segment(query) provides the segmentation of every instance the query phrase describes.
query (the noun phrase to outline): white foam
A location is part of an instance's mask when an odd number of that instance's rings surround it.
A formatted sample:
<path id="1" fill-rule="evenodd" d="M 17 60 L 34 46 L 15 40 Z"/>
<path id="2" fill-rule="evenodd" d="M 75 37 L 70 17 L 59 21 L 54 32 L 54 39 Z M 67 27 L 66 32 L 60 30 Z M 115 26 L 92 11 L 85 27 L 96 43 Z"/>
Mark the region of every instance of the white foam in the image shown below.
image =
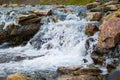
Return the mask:
<path id="1" fill-rule="evenodd" d="M 18 62 L 10 61 L 12 62 L 0 64 L 1 71 L 2 70 L 6 69 L 8 70 L 12 70 L 14 67 L 14 70 L 19 70 L 17 71 L 25 70 L 46 69 L 50 69 L 54 70 L 59 66 L 64 66 L 77 65 L 90 64 L 92 63 L 92 59 L 90 58 L 90 54 L 87 54 L 86 56 L 85 41 L 89 38 L 85 35 L 84 30 L 85 32 L 85 26 L 87 25 L 87 21 L 83 19 L 84 20 L 81 20 L 77 18 L 73 19 L 75 20 L 69 20 L 61 21 L 57 23 L 50 23 L 47 25 L 41 26 L 44 27 L 46 27 L 48 31 L 44 32 L 45 33 L 42 37 L 42 38 L 46 38 L 50 37 L 51 39 L 42 45 L 41 49 L 39 50 L 34 49 L 29 43 L 24 47 L 19 46 L 19 47 L 12 48 L 6 49 L 0 49 L 0 53 L 5 53 L 9 54 L 12 53 L 19 54 L 23 54 L 31 56 L 35 56 L 44 55 L 44 56 L 32 59 L 33 60 L 26 60 L 28 59 Z M 53 45 L 51 49 L 47 49 L 47 47 L 45 47 L 49 44 Z M 87 63 L 84 63 L 83 59 L 89 60 L 88 61 Z M 41 32 L 44 31 L 45 28 L 42 29 Z M 37 37 L 38 33 L 35 37 Z M 75 16 L 74 14 L 72 17 Z"/>

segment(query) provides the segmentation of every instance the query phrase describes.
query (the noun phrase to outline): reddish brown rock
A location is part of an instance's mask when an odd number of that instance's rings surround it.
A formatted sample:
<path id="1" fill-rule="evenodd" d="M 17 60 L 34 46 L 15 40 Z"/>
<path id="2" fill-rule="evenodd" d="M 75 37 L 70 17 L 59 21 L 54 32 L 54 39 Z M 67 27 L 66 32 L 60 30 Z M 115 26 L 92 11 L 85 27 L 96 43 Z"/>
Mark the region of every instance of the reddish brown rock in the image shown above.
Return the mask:
<path id="1" fill-rule="evenodd" d="M 89 12 L 87 13 L 86 14 L 86 20 L 91 21 L 100 21 L 102 17 L 102 12 Z"/>
<path id="2" fill-rule="evenodd" d="M 38 15 L 40 16 L 44 16 L 51 15 L 52 14 L 52 10 L 51 9 L 48 9 L 44 10 L 34 10 L 33 12 Z"/>
<path id="3" fill-rule="evenodd" d="M 16 74 L 9 75 L 6 80 L 31 80 L 29 78 L 18 73 L 14 73 Z"/>
<path id="4" fill-rule="evenodd" d="M 98 46 L 99 48 L 108 49 L 114 47 L 115 47 L 116 44 L 120 42 L 120 18 L 113 18 L 109 20 L 104 23 L 103 24 L 101 28 L 101 31 L 98 42 Z"/>
<path id="5" fill-rule="evenodd" d="M 14 28 L 15 28 L 15 24 L 13 23 L 11 23 L 7 26 L 6 30 L 10 30 Z"/>
<path id="6" fill-rule="evenodd" d="M 97 26 L 93 24 L 88 24 L 90 25 L 86 26 L 85 34 L 91 36 L 93 36 L 98 30 L 99 32 L 99 30 Z"/>

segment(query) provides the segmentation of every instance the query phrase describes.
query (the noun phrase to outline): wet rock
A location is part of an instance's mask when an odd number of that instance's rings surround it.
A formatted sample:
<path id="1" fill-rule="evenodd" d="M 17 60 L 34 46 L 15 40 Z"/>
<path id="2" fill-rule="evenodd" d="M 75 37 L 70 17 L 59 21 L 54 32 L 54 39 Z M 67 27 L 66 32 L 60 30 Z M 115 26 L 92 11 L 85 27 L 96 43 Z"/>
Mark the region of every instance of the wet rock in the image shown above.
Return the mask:
<path id="1" fill-rule="evenodd" d="M 54 16 L 53 19 L 54 22 L 58 22 L 59 20 L 57 16 Z"/>
<path id="2" fill-rule="evenodd" d="M 51 15 L 52 14 L 52 10 L 51 9 L 48 9 L 44 10 L 35 10 L 32 12 L 40 16 L 44 16 Z"/>
<path id="3" fill-rule="evenodd" d="M 31 80 L 29 78 L 18 73 L 14 73 L 16 74 L 9 75 L 6 80 Z"/>
<path id="4" fill-rule="evenodd" d="M 2 7 L 7 7 L 9 5 L 5 4 L 2 4 Z"/>
<path id="5" fill-rule="evenodd" d="M 8 25 L 7 29 L 0 32 L 0 39 L 1 37 L 0 44 L 1 44 L 5 42 L 8 42 L 13 43 L 17 45 L 19 45 L 23 43 L 28 41 L 30 38 L 34 36 L 34 34 L 36 34 L 40 27 L 40 24 L 28 24 L 30 25 L 22 26 L 14 26 L 16 27 L 12 26 L 13 27 L 9 26 Z"/>
<path id="6" fill-rule="evenodd" d="M 110 11 L 114 11 L 118 10 L 118 9 L 117 5 L 107 5 L 106 7 L 110 8 Z"/>
<path id="7" fill-rule="evenodd" d="M 98 80 L 100 79 L 96 76 L 83 75 L 78 76 L 74 76 L 70 75 L 72 76 L 68 75 L 63 75 L 57 78 L 59 79 L 56 80 Z"/>
<path id="8" fill-rule="evenodd" d="M 104 22 L 116 17 L 120 18 L 120 10 L 118 10 L 102 18 L 102 22 L 104 23 Z"/>
<path id="9" fill-rule="evenodd" d="M 5 25 L 5 23 L 4 22 L 0 22 L 0 31 L 2 31 Z"/>
<path id="10" fill-rule="evenodd" d="M 97 8 L 93 8 L 89 11 L 94 12 L 106 12 L 110 11 L 110 8 L 108 7 L 95 7 Z"/>
<path id="11" fill-rule="evenodd" d="M 119 43 L 120 39 L 120 25 L 119 27 L 120 22 L 120 18 L 113 18 L 109 20 L 102 24 L 101 31 L 98 42 L 98 47 L 101 48 L 108 49 L 114 47 L 115 47 L 116 44 Z"/>
<path id="12" fill-rule="evenodd" d="M 56 8 L 65 8 L 65 6 L 63 5 L 57 5 Z"/>
<path id="13" fill-rule="evenodd" d="M 90 68 L 86 69 L 79 69 L 75 68 L 76 70 L 73 69 L 73 73 L 65 74 L 62 75 L 57 78 L 57 80 L 99 80 L 100 79 L 101 80 L 101 75 L 100 77 L 101 70 L 97 69 L 88 69 Z"/>
<path id="14" fill-rule="evenodd" d="M 10 23 L 6 28 L 6 30 L 10 30 L 15 28 L 16 27 L 14 23 Z"/>
<path id="15" fill-rule="evenodd" d="M 87 9 L 91 9 L 96 7 L 100 4 L 97 2 L 93 2 L 95 3 L 90 3 L 86 5 L 87 7 Z"/>
<path id="16" fill-rule="evenodd" d="M 38 17 L 30 19 L 27 20 L 19 21 L 19 24 L 25 25 L 33 23 L 39 23 L 41 19 L 41 17 Z"/>
<path id="17" fill-rule="evenodd" d="M 62 11 L 65 13 L 70 13 L 71 14 L 75 12 L 71 9 L 68 9 L 66 8 Z"/>
<path id="18" fill-rule="evenodd" d="M 36 14 L 30 14 L 28 15 L 24 15 L 16 18 L 16 20 L 18 23 L 19 24 L 24 25 L 32 23 L 39 22 L 40 21 L 40 17 L 37 17 Z"/>
<path id="19" fill-rule="evenodd" d="M 79 66 L 71 66 L 67 67 L 59 67 L 57 70 L 58 73 L 65 74 L 69 74 L 77 70 L 81 69 L 81 67 Z"/>
<path id="20" fill-rule="evenodd" d="M 93 60 L 94 64 L 99 65 L 103 65 L 103 64 L 105 60 L 103 57 L 103 56 L 100 55 L 93 52 L 91 55 L 91 57 Z"/>
<path id="21" fill-rule="evenodd" d="M 98 30 L 99 32 L 99 30 L 97 26 L 93 24 L 88 24 L 90 25 L 86 26 L 85 34 L 91 36 L 93 36 Z"/>
<path id="22" fill-rule="evenodd" d="M 102 13 L 100 12 L 89 12 L 87 13 L 86 14 L 86 20 L 91 21 L 100 21 L 100 20 L 102 17 Z"/>
<path id="23" fill-rule="evenodd" d="M 19 5 L 17 4 L 9 4 L 8 7 L 19 7 Z"/>
<path id="24" fill-rule="evenodd" d="M 115 71 L 116 67 L 114 64 L 107 64 L 107 69 L 110 74 L 114 69 Z"/>

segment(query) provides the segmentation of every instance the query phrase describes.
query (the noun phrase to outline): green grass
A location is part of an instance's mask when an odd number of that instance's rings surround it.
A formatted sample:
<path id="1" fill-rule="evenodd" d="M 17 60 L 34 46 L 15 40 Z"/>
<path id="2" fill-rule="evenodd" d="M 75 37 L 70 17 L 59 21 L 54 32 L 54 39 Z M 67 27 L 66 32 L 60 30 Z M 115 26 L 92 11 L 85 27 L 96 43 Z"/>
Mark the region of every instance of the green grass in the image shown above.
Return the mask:
<path id="1" fill-rule="evenodd" d="M 30 4 L 28 3 L 33 4 L 37 4 L 35 2 L 36 2 L 41 5 L 83 5 L 96 1 L 94 0 L 34 0 L 36 1 L 34 2 L 33 0 L 0 0 L 0 3 L 8 3 L 8 1 L 12 1 L 14 3 L 19 3 L 20 4 L 21 3 Z"/>
<path id="2" fill-rule="evenodd" d="M 52 5 L 58 5 L 56 4 L 61 5 L 59 4 L 64 5 L 83 5 L 96 1 L 94 0 L 41 0 L 40 3 L 42 5 L 50 4 L 50 5 L 54 4 Z"/>

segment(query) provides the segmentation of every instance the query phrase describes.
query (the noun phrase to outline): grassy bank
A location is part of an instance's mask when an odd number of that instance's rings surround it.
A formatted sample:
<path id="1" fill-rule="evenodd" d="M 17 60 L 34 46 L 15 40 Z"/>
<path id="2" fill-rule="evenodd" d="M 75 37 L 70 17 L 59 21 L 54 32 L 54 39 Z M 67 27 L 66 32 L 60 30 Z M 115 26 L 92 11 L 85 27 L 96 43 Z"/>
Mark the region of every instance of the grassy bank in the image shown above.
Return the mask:
<path id="1" fill-rule="evenodd" d="M 48 4 L 52 4 L 50 5 L 54 4 L 58 4 L 59 6 L 59 4 L 68 5 L 84 5 L 88 3 L 94 2 L 96 0 L 41 0 L 40 3 L 41 4 L 43 5 Z"/>
<path id="2" fill-rule="evenodd" d="M 94 2 L 96 0 L 0 0 L 0 3 L 11 3 L 9 2 L 20 4 L 34 4 L 47 5 L 84 5 L 88 3 Z"/>

